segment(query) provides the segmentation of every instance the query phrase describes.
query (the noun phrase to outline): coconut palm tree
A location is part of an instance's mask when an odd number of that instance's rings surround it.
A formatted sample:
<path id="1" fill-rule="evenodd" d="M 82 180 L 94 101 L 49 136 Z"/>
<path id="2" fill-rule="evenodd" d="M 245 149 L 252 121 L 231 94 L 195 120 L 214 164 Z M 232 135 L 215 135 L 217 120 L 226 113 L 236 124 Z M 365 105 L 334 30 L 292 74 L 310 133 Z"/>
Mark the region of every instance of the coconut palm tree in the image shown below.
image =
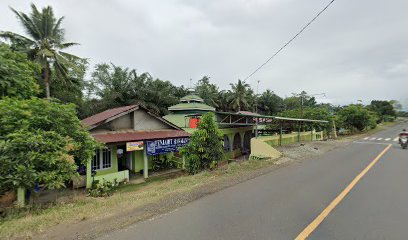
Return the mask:
<path id="1" fill-rule="evenodd" d="M 69 81 L 68 72 L 72 70 L 78 71 L 76 62 L 84 60 L 76 56 L 63 51 L 64 49 L 79 44 L 70 42 L 64 42 L 65 31 L 61 27 L 64 17 L 58 18 L 55 17 L 52 7 L 49 6 L 42 8 L 40 12 L 34 4 L 31 4 L 31 8 L 32 12 L 29 14 L 19 12 L 12 8 L 11 9 L 16 15 L 18 19 L 21 23 L 26 33 L 30 37 L 26 37 L 12 32 L 0 32 L 0 37 L 9 41 L 13 49 L 27 53 L 28 57 L 42 66 L 42 77 L 45 87 L 45 93 L 47 98 L 50 98 L 50 86 L 51 72 L 56 71 L 55 75 L 60 76 L 59 80 Z"/>
<path id="2" fill-rule="evenodd" d="M 248 107 L 248 89 L 250 88 L 250 84 L 245 83 L 245 81 L 237 80 L 239 81 L 235 84 L 231 83 L 231 95 L 230 99 L 232 106 L 235 110 L 240 111 Z"/>

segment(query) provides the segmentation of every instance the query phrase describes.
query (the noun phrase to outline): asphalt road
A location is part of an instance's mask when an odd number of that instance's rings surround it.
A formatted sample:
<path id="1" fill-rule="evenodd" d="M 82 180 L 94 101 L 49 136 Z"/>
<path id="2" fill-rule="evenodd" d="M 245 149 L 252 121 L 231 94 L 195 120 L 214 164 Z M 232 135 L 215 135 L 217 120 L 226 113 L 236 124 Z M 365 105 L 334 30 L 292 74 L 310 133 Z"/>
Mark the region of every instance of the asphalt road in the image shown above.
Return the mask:
<path id="1" fill-rule="evenodd" d="M 408 239 L 408 150 L 402 150 L 394 140 L 403 126 L 399 125 L 382 132 L 356 141 L 343 148 L 336 149 L 314 159 L 303 161 L 237 185 L 195 201 L 170 213 L 109 234 L 101 239 L 218 239 L 294 239 L 327 208 L 332 201 L 391 143 L 391 147 L 332 210 L 328 215 L 311 233 L 308 239 Z"/>

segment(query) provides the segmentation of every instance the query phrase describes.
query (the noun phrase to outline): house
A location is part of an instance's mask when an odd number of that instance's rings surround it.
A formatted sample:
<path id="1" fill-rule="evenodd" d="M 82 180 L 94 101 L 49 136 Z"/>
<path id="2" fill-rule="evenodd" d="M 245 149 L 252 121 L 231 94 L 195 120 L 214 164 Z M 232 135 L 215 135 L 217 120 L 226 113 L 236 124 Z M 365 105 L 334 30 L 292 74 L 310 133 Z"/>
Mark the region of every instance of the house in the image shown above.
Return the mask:
<path id="1" fill-rule="evenodd" d="M 89 161 L 86 167 L 86 187 L 89 188 L 94 180 L 121 181 L 129 181 L 129 174 L 138 174 L 142 173 L 146 179 L 149 172 L 152 168 L 152 161 L 165 157 L 167 158 L 176 157 L 179 148 L 187 144 L 191 135 L 174 124 L 150 112 L 141 106 L 137 105 L 131 105 L 107 110 L 82 120 L 83 125 L 87 127 L 92 136 L 98 141 L 104 144 L 106 148 L 98 149 L 92 161 Z"/>
<path id="2" fill-rule="evenodd" d="M 239 122 L 239 121 L 229 124 L 224 124 L 222 120 L 231 115 L 241 116 L 243 114 L 235 113 L 229 113 L 217 112 L 215 108 L 205 104 L 203 99 L 193 93 L 192 93 L 180 99 L 179 103 L 168 108 L 170 114 L 162 117 L 177 126 L 190 133 L 194 132 L 197 127 L 197 123 L 199 122 L 202 115 L 209 112 L 213 112 L 215 116 L 215 120 L 218 124 L 220 129 L 224 136 L 224 148 L 227 158 L 235 158 L 250 152 L 250 141 L 253 136 L 254 126 L 252 123 Z"/>

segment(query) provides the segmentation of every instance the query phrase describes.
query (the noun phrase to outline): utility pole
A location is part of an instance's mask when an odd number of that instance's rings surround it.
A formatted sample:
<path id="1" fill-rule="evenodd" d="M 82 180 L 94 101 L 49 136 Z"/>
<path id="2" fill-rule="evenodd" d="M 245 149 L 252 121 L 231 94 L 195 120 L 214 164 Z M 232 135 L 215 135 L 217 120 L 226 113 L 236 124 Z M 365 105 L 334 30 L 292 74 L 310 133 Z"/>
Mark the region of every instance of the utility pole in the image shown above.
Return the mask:
<path id="1" fill-rule="evenodd" d="M 309 94 L 308 94 L 304 91 L 303 90 L 300 94 L 294 93 L 292 93 L 294 97 L 300 97 L 301 103 L 300 109 L 301 111 L 301 117 L 299 118 L 303 119 L 304 117 L 304 101 L 305 97 L 309 97 L 323 95 L 325 98 L 326 96 L 326 94 L 325 93 Z M 302 122 L 300 122 L 299 127 L 299 135 L 302 128 Z"/>
<path id="2" fill-rule="evenodd" d="M 310 97 L 322 95 L 322 96 L 326 97 L 326 94 L 325 93 L 309 94 L 308 94 L 304 91 L 303 90 L 300 94 L 294 93 L 292 93 L 294 97 L 300 97 L 301 103 L 301 108 L 300 106 L 301 113 L 301 117 L 303 120 L 304 110 L 304 101 L 305 97 Z"/>

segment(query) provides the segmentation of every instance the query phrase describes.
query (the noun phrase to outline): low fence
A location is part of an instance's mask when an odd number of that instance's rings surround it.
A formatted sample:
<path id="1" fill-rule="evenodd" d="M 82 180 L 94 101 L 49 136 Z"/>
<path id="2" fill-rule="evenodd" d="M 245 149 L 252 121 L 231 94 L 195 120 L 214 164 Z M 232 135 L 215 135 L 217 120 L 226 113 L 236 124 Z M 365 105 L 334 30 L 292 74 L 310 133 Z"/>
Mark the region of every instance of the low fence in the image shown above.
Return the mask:
<path id="1" fill-rule="evenodd" d="M 315 141 L 319 141 L 323 140 L 323 132 L 301 132 L 300 135 L 297 131 L 293 133 L 289 134 L 283 134 L 282 137 L 281 142 L 282 140 L 281 145 L 286 145 L 295 143 L 300 142 Z M 260 139 L 269 145 L 274 147 L 275 146 L 279 146 L 280 144 L 280 136 L 278 135 L 274 135 L 272 136 L 263 136 L 259 137 Z"/>

